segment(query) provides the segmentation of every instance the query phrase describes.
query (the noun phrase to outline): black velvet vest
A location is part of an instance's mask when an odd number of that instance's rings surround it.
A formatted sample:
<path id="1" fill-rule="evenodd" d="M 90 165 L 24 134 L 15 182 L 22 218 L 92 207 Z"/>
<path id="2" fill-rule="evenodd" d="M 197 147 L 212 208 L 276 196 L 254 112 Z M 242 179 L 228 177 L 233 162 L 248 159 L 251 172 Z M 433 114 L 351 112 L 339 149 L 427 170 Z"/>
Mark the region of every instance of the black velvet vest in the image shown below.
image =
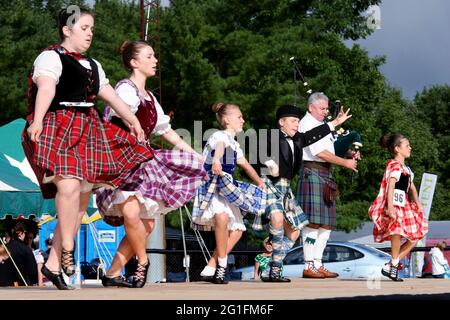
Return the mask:
<path id="1" fill-rule="evenodd" d="M 46 49 L 47 50 L 53 50 L 59 55 L 62 65 L 62 73 L 56 86 L 55 96 L 50 106 L 49 111 L 53 111 L 56 109 L 65 108 L 58 103 L 65 101 L 68 102 L 93 102 L 99 90 L 99 76 L 97 64 L 90 58 L 85 57 L 91 66 L 91 70 L 84 68 L 78 61 L 74 54 L 68 53 L 65 49 L 60 46 L 53 46 Z M 37 91 L 37 86 L 32 80 L 32 72 L 30 75 L 28 82 L 28 113 L 30 114 L 34 112 L 35 102 Z"/>
<path id="2" fill-rule="evenodd" d="M 58 104 L 63 101 L 72 102 L 93 102 L 99 90 L 99 76 L 97 64 L 90 58 L 86 58 L 91 66 L 91 70 L 85 68 L 73 57 L 64 53 L 64 49 L 54 49 L 54 51 L 58 53 L 62 64 L 62 73 L 57 84 L 55 96 L 51 104 L 52 109 L 64 107 Z"/>

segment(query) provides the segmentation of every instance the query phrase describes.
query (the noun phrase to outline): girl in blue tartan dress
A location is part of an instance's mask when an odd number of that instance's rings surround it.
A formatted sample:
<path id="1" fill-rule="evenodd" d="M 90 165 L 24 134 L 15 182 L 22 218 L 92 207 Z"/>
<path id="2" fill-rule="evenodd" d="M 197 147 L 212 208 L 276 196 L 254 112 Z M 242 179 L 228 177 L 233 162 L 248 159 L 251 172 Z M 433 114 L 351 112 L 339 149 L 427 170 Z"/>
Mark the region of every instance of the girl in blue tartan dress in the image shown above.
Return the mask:
<path id="1" fill-rule="evenodd" d="M 212 108 L 220 125 L 224 129 L 215 133 L 208 139 L 202 155 L 206 158 L 204 166 L 211 179 L 197 190 L 193 211 L 193 227 L 203 226 L 203 230 L 215 230 L 216 248 L 212 257 L 202 274 L 207 279 L 217 284 L 227 284 L 226 278 L 227 255 L 240 238 L 246 228 L 243 222 L 243 215 L 241 211 L 254 212 L 264 210 L 264 206 L 267 196 L 264 182 L 245 158 L 238 142 L 234 140 L 236 134 L 243 130 L 244 119 L 238 105 L 233 104 L 216 103 Z M 243 168 L 257 186 L 232 179 L 236 164 Z M 214 273 L 208 274 L 204 272 L 212 269 Z"/>

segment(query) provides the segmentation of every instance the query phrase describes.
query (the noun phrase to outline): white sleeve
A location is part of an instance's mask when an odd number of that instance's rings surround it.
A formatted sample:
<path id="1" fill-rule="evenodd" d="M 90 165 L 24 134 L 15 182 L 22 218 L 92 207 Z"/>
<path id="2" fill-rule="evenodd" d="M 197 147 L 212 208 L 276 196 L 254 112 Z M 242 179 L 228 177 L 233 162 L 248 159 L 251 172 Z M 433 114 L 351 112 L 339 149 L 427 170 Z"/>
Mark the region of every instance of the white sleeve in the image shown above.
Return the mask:
<path id="1" fill-rule="evenodd" d="M 157 122 L 155 127 L 152 133 L 158 135 L 163 135 L 165 134 L 171 129 L 170 118 L 169 116 L 165 114 L 161 106 L 154 95 L 150 92 L 152 96 L 155 106 L 157 113 Z"/>
<path id="2" fill-rule="evenodd" d="M 93 61 L 97 64 L 99 76 L 99 91 L 101 91 L 103 87 L 109 84 L 109 80 L 107 77 L 106 79 L 106 75 L 101 65 L 97 60 L 93 59 Z"/>
<path id="3" fill-rule="evenodd" d="M 118 95 L 130 108 L 131 112 L 136 113 L 140 104 L 140 99 L 137 94 L 136 89 L 131 85 L 125 82 L 118 86 L 115 90 Z M 116 116 L 118 117 L 117 113 L 111 108 L 111 116 Z"/>
<path id="4" fill-rule="evenodd" d="M 309 150 L 313 156 L 316 156 L 323 151 L 328 150 L 330 150 L 332 143 L 328 135 L 326 137 L 304 148 L 309 148 Z"/>
<path id="5" fill-rule="evenodd" d="M 55 80 L 57 85 L 62 72 L 62 64 L 60 59 L 58 53 L 52 50 L 45 50 L 38 56 L 34 62 L 34 67 L 32 79 L 35 84 L 37 79 L 40 76 L 47 76 Z"/>
<path id="6" fill-rule="evenodd" d="M 392 171 L 389 177 L 390 178 L 395 178 L 397 182 L 400 180 L 400 177 L 402 173 L 402 171 L 398 170 L 394 170 L 396 171 Z"/>
<path id="7" fill-rule="evenodd" d="M 216 132 L 212 134 L 208 140 L 208 143 L 212 150 L 216 149 L 218 142 L 222 142 L 225 144 L 225 148 L 229 146 L 230 146 L 229 136 L 224 132 L 222 131 L 216 131 Z"/>
<path id="8" fill-rule="evenodd" d="M 442 252 L 438 248 L 439 252 L 439 253 L 434 256 L 438 259 L 437 260 L 441 265 L 448 264 L 448 262 L 445 258 Z"/>
<path id="9" fill-rule="evenodd" d="M 236 142 L 236 147 L 237 145 L 236 151 L 237 155 L 236 156 L 237 159 L 243 158 L 244 156 L 243 150 L 241 148 L 238 142 Z"/>

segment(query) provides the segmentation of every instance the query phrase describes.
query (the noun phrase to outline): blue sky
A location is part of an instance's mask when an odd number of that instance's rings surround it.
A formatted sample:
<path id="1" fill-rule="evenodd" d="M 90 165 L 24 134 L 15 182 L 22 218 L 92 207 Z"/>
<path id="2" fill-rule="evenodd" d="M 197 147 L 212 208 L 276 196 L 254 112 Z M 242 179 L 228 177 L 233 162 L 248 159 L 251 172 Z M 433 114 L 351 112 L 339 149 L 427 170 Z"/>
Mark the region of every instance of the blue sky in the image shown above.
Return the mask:
<path id="1" fill-rule="evenodd" d="M 424 87 L 428 87 L 438 84 L 445 84 L 450 85 L 450 39 L 449 35 L 450 27 L 450 0 L 385 0 L 380 6 L 381 29 L 378 29 L 366 39 L 357 41 L 362 47 L 366 49 L 371 57 L 385 55 L 387 59 L 386 64 L 381 67 L 381 71 L 386 77 L 391 85 L 402 90 L 404 97 L 413 99 L 417 91 L 422 91 Z"/>

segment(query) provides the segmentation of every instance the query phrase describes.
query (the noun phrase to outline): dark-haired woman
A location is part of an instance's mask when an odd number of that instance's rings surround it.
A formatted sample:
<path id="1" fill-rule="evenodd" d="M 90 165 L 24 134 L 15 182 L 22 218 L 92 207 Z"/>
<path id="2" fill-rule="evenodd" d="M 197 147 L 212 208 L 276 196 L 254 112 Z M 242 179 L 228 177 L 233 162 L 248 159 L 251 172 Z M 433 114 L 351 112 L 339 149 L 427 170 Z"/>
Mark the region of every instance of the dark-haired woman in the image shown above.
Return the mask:
<path id="1" fill-rule="evenodd" d="M 197 189 L 206 177 L 206 172 L 203 168 L 203 160 L 201 155 L 197 153 L 171 128 L 170 119 L 164 112 L 152 92 L 146 89 L 146 80 L 155 75 L 158 61 L 151 46 L 144 41 L 124 42 L 121 48 L 122 63 L 131 73 L 129 78 L 119 81 L 115 89 L 117 93 L 126 103 L 132 112 L 136 114 L 147 137 L 151 134 L 159 135 L 177 148 L 173 150 L 154 150 L 154 158 L 143 165 L 131 175 L 121 187 L 115 190 L 109 190 L 102 188 L 95 191 L 98 208 L 105 221 L 113 225 L 124 224 L 126 233 L 118 248 L 111 265 L 102 281 L 104 286 L 119 286 L 140 288 L 145 285 L 150 263 L 146 253 L 146 241 L 153 229 L 156 220 L 161 215 L 183 206 L 193 198 Z M 131 285 L 121 277 L 121 270 L 131 258 L 136 255 L 138 261 Z M 105 110 L 105 119 L 121 126 L 125 125 L 113 110 L 107 106 Z"/>
<path id="2" fill-rule="evenodd" d="M 91 13 L 72 6 L 73 12 L 63 8 L 59 16 L 59 29 L 61 44 L 48 47 L 35 60 L 29 83 L 29 113 L 23 135 L 23 146 L 28 159 L 38 178 L 44 197 L 55 198 L 58 220 L 49 257 L 41 272 L 60 290 L 73 289 L 65 283 L 60 270 L 69 276 L 75 274 L 74 253 L 74 238 L 89 202 L 90 192 L 95 185 L 107 184 L 116 187 L 122 184 L 126 177 L 133 172 L 136 166 L 152 158 L 152 152 L 145 144 L 144 133 L 136 116 L 132 114 L 126 104 L 121 100 L 110 86 L 100 63 L 85 55 L 93 40 L 94 19 Z M 109 124 L 104 126 L 94 103 L 96 95 L 109 104 L 129 123 L 132 132 L 137 138 L 117 127 Z"/>
<path id="3" fill-rule="evenodd" d="M 388 150 L 391 154 L 393 158 L 388 160 L 378 195 L 368 211 L 370 217 L 374 223 L 373 235 L 376 242 L 391 241 L 391 260 L 382 269 L 381 273 L 394 281 L 404 281 L 398 276 L 399 265 L 399 261 L 405 257 L 416 244 L 421 239 L 425 236 L 428 231 L 428 222 L 424 216 L 423 209 L 419 200 L 417 190 L 413 182 L 414 176 L 410 168 L 405 164 L 405 160 L 410 157 L 412 148 L 408 139 L 404 136 L 400 134 L 386 134 L 380 140 L 380 145 Z M 407 240 L 401 243 L 402 238 Z"/>

